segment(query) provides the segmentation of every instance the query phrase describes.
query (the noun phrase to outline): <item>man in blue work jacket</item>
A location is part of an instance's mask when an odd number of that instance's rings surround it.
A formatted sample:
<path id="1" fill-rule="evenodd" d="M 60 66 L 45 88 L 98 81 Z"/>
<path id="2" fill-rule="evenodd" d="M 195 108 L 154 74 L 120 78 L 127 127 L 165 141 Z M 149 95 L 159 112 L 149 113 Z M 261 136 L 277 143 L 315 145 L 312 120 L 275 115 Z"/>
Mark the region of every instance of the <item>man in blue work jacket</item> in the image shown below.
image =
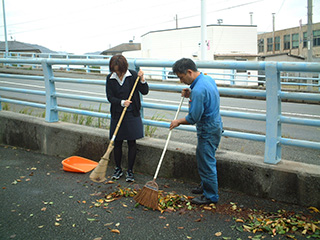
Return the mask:
<path id="1" fill-rule="evenodd" d="M 192 203 L 199 204 L 217 203 L 219 199 L 218 190 L 218 184 L 215 153 L 219 145 L 222 133 L 222 123 L 220 113 L 220 96 L 215 81 L 209 76 L 205 75 L 198 71 L 195 63 L 191 59 L 183 58 L 174 63 L 173 67 L 173 71 L 179 78 L 181 82 L 191 86 L 182 90 L 182 96 L 189 98 L 189 114 L 184 118 L 173 120 L 170 125 L 170 129 L 177 127 L 181 124 L 196 124 L 198 142 L 196 151 L 196 155 L 198 170 L 201 180 L 201 186 L 191 192 L 204 194 L 191 200 Z"/>

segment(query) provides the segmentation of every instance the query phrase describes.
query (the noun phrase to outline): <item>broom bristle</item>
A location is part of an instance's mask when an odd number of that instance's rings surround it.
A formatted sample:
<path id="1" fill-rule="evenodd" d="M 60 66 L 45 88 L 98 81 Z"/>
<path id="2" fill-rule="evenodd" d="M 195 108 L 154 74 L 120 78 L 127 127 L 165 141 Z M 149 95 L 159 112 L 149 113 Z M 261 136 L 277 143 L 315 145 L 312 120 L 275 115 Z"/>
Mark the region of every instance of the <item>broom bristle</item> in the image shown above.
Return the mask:
<path id="1" fill-rule="evenodd" d="M 102 159 L 101 159 L 95 169 L 91 172 L 90 176 L 89 176 L 92 181 L 97 182 L 102 182 L 106 180 L 106 177 L 105 177 L 108 165 L 108 160 Z"/>
<path id="2" fill-rule="evenodd" d="M 150 181 L 152 182 L 148 182 L 143 188 L 134 198 L 135 201 L 142 205 L 153 209 L 154 210 L 158 209 L 158 188 L 153 185 L 156 184 L 154 181 Z"/>

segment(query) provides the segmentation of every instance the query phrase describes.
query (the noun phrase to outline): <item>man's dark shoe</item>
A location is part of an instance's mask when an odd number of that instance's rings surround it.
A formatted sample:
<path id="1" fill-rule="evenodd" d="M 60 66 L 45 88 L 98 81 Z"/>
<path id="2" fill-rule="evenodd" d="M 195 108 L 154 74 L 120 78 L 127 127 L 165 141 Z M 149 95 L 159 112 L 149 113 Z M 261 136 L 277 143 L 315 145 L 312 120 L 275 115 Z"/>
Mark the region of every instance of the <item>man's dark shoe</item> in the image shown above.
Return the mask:
<path id="1" fill-rule="evenodd" d="M 191 192 L 191 193 L 196 194 L 202 194 L 203 193 L 203 189 L 202 185 L 200 185 L 197 187 L 192 189 Z"/>
<path id="2" fill-rule="evenodd" d="M 203 195 L 192 199 L 191 202 L 192 203 L 200 205 L 207 204 L 216 203 L 218 202 L 214 202 L 209 199 L 208 199 Z"/>

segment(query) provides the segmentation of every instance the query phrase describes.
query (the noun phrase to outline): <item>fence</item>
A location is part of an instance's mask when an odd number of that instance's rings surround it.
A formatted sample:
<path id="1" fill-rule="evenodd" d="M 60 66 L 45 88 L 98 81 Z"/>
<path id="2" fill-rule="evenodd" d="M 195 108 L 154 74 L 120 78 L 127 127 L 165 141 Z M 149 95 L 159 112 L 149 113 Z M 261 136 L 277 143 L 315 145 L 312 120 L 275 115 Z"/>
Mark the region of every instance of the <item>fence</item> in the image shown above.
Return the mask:
<path id="1" fill-rule="evenodd" d="M 229 71 L 218 70 L 205 68 L 207 69 L 199 69 L 206 74 L 212 76 L 218 84 L 223 84 L 233 86 L 265 86 L 266 82 L 266 78 L 264 70 L 258 71 L 250 71 L 238 69 L 226 69 Z M 301 73 L 287 72 L 282 71 L 280 77 L 282 86 L 288 87 L 293 86 L 309 91 L 313 90 L 320 91 L 320 73 L 306 73 L 301 76 Z M 70 54 L 48 53 L 39 53 L 17 52 L 9 52 L 9 58 L 23 59 L 34 58 L 73 59 L 103 59 L 108 60 L 113 56 L 103 55 L 78 55 Z M 145 67 L 145 76 L 152 79 L 177 82 L 178 80 L 169 67 Z M 96 67 L 91 65 L 73 65 L 69 64 L 65 65 L 59 65 L 55 64 L 52 68 L 68 71 L 84 71 L 87 73 L 100 73 L 105 74 L 109 72 L 108 66 L 100 66 Z M 28 64 L 32 69 L 41 68 L 41 64 Z M 21 68 L 27 67 L 17 63 L 16 67 Z M 0 53 L 0 57 L 4 57 L 4 53 Z M 8 63 L 7 65 L 13 65 Z"/>
<path id="2" fill-rule="evenodd" d="M 218 61 L 196 61 L 197 66 L 202 69 L 223 69 L 234 70 L 232 69 L 244 70 L 265 71 L 266 81 L 266 90 L 248 89 L 243 89 L 220 87 L 219 90 L 220 94 L 235 96 L 242 96 L 264 98 L 266 99 L 266 114 L 248 113 L 232 111 L 221 111 L 221 116 L 262 121 L 266 121 L 266 133 L 265 135 L 225 130 L 223 136 L 245 139 L 256 141 L 265 142 L 265 152 L 264 163 L 277 164 L 281 159 L 281 146 L 286 145 L 317 149 L 320 150 L 320 142 L 285 138 L 281 134 L 281 124 L 285 123 L 290 124 L 295 124 L 307 126 L 320 126 L 320 120 L 302 118 L 286 117 L 281 115 L 281 100 L 290 99 L 306 100 L 320 103 L 320 95 L 315 93 L 305 93 L 285 92 L 281 90 L 280 72 L 283 71 L 289 72 L 320 73 L 320 63 L 300 63 L 278 62 L 240 62 Z M 105 81 L 99 80 L 79 79 L 56 77 L 53 70 L 54 66 L 61 65 L 65 66 L 74 65 L 108 66 L 110 60 L 94 59 L 57 59 L 49 58 L 41 59 L 37 58 L 31 59 L 0 59 L 0 63 L 17 65 L 22 64 L 41 64 L 44 76 L 33 76 L 4 74 L 0 74 L 0 78 L 11 78 L 28 79 L 44 81 L 45 85 L 45 91 L 40 91 L 18 88 L 0 87 L 2 91 L 25 93 L 45 96 L 46 100 L 45 104 L 27 101 L 22 101 L 0 97 L 0 102 L 12 103 L 45 109 L 46 113 L 45 118 L 46 122 L 54 122 L 59 121 L 58 112 L 66 112 L 102 118 L 110 118 L 110 114 L 93 111 L 81 110 L 73 108 L 59 106 L 57 103 L 57 98 L 66 98 L 70 99 L 91 101 L 103 103 L 108 101 L 104 98 L 59 93 L 55 87 L 55 82 L 61 82 L 83 84 L 92 84 L 105 85 Z M 149 68 L 171 68 L 174 62 L 165 60 L 132 59 L 128 59 L 130 69 Z M 151 90 L 173 91 L 179 92 L 186 86 L 171 84 L 153 84 L 149 84 Z M 176 111 L 178 107 L 161 104 L 146 103 L 142 101 L 142 108 L 149 108 Z M 169 128 L 170 123 L 142 118 L 145 125 Z M 177 129 L 185 131 L 196 131 L 195 126 L 179 126 Z M 189 110 L 183 106 L 182 111 Z"/>

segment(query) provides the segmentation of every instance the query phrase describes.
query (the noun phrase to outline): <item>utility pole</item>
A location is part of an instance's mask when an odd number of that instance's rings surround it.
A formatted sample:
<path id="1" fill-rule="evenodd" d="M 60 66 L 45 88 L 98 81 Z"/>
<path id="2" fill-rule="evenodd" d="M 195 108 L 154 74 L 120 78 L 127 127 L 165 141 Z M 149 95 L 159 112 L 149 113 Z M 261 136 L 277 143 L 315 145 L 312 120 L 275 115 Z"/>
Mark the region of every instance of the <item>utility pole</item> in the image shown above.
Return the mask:
<path id="1" fill-rule="evenodd" d="M 308 50 L 307 59 L 308 62 L 312 62 L 314 60 L 312 60 L 313 42 L 312 24 L 312 0 L 308 0 L 308 14 L 307 31 L 307 46 Z M 312 85 L 311 87 L 312 81 L 313 80 L 307 80 L 307 90 L 310 91 L 312 90 Z"/>
<path id="2" fill-rule="evenodd" d="M 206 17 L 206 0 L 201 0 L 201 60 L 206 60 L 206 55 L 207 47 L 206 42 L 207 44 L 207 34 Z"/>
<path id="3" fill-rule="evenodd" d="M 178 29 L 178 18 L 177 13 L 175 17 L 176 25 L 176 29 Z"/>
<path id="4" fill-rule="evenodd" d="M 253 25 L 253 17 L 252 19 L 253 12 L 249 12 L 250 16 L 250 25 Z"/>
<path id="5" fill-rule="evenodd" d="M 4 27 L 5 43 L 5 58 L 7 58 L 9 54 L 7 53 L 9 52 L 8 49 L 7 32 L 6 25 L 5 8 L 5 5 L 4 0 L 2 0 L 3 12 L 3 17 Z"/>
<path id="6" fill-rule="evenodd" d="M 275 51 L 275 13 L 272 13 L 273 19 L 273 35 L 272 39 L 273 43 L 272 42 L 273 46 L 272 44 L 273 52 L 274 55 Z"/>
<path id="7" fill-rule="evenodd" d="M 307 31 L 307 43 L 308 51 L 307 60 L 308 62 L 312 62 L 312 58 L 313 42 L 312 24 L 313 13 L 312 8 L 312 0 L 308 0 L 308 14 Z"/>

